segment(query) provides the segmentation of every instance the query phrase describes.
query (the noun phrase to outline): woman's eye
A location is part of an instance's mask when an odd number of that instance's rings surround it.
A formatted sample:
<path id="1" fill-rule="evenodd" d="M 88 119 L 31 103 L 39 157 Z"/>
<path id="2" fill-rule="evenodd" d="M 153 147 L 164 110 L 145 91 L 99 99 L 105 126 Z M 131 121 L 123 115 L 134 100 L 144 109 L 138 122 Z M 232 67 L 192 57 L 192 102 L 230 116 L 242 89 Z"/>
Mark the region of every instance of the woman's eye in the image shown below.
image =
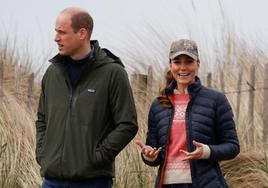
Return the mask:
<path id="1" fill-rule="evenodd" d="M 193 63 L 193 60 L 189 60 L 187 61 L 188 63 L 189 64 Z"/>

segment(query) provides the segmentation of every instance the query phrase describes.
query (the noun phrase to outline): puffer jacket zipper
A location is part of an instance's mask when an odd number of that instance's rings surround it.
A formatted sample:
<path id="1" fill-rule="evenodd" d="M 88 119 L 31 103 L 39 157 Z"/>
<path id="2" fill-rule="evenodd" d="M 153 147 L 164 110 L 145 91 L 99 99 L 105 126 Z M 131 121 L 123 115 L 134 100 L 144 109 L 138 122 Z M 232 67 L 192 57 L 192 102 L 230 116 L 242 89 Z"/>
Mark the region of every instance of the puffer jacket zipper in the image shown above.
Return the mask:
<path id="1" fill-rule="evenodd" d="M 174 115 L 174 106 L 172 106 L 171 111 L 171 115 L 169 120 L 168 131 L 167 136 L 166 147 L 164 157 L 164 162 L 160 173 L 159 182 L 157 187 L 160 188 L 162 187 L 163 182 L 164 178 L 164 174 L 166 165 L 167 155 L 167 150 L 169 142 L 170 132 L 171 126 L 173 121 Z"/>
<path id="2" fill-rule="evenodd" d="M 191 121 L 191 115 L 192 105 L 194 100 L 195 99 L 190 96 L 191 98 L 186 109 L 186 113 L 185 117 L 186 123 L 186 133 L 187 147 L 188 151 L 193 151 L 193 147 L 192 143 L 193 139 L 192 134 L 192 125 L 190 119 Z M 192 186 L 195 187 L 196 187 L 195 182 L 195 173 L 196 175 L 195 165 L 194 165 L 192 160 L 189 160 L 190 167 L 192 180 Z"/>

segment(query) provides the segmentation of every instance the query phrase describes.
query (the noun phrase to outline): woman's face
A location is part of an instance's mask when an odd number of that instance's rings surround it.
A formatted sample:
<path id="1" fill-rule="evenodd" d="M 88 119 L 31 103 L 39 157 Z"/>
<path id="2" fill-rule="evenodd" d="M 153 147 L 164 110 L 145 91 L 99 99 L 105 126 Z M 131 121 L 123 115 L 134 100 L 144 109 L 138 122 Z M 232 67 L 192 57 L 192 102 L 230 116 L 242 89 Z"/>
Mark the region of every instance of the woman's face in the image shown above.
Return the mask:
<path id="1" fill-rule="evenodd" d="M 199 63 L 195 60 L 189 56 L 185 55 L 180 55 L 171 60 L 170 65 L 170 69 L 173 76 L 176 81 L 178 86 L 188 87 L 193 81 L 194 83 L 195 76 L 197 75 L 199 67 Z"/>

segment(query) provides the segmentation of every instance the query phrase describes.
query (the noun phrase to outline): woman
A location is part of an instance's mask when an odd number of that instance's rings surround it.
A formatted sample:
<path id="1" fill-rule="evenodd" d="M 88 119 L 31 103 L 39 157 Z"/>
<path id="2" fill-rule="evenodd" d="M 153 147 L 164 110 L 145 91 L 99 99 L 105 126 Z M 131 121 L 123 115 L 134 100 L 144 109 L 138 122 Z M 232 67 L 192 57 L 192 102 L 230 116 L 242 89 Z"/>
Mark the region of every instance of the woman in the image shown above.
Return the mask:
<path id="1" fill-rule="evenodd" d="M 156 180 L 156 187 L 173 188 L 224 188 L 228 187 L 221 172 L 218 162 L 222 160 L 226 160 L 231 159 L 238 155 L 240 149 L 231 107 L 226 97 L 221 93 L 202 86 L 200 80 L 197 76 L 200 63 L 199 62 L 197 44 L 193 41 L 183 39 L 172 43 L 169 56 L 170 60 L 169 65 L 170 70 L 166 78 L 166 88 L 161 91 L 159 96 L 152 103 L 149 114 L 146 144 L 144 144 L 140 141 L 135 141 L 141 148 L 143 161 L 148 165 L 153 166 L 159 166 L 158 174 Z"/>

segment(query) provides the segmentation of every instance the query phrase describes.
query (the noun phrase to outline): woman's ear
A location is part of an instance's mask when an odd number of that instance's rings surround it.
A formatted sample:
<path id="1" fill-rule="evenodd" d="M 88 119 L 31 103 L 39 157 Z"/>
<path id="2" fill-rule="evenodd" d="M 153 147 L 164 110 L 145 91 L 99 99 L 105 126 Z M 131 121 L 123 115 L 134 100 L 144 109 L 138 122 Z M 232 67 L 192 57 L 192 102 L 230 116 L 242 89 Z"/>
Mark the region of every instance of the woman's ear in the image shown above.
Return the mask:
<path id="1" fill-rule="evenodd" d="M 200 62 L 198 58 L 196 61 L 198 68 L 198 70 L 200 66 Z"/>

